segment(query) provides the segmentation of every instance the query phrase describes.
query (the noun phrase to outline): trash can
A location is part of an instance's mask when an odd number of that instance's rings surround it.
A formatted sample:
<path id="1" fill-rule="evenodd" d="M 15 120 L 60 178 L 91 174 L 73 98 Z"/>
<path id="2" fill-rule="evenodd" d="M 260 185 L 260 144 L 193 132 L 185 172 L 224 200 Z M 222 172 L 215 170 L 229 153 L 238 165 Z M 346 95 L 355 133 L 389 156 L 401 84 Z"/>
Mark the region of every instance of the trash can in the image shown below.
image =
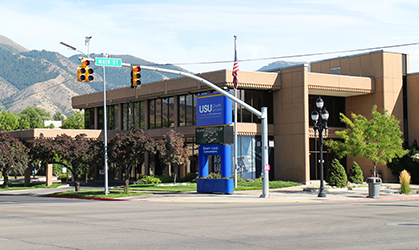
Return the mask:
<path id="1" fill-rule="evenodd" d="M 367 198 L 378 198 L 380 197 L 379 193 L 380 189 L 380 184 L 381 186 L 382 182 L 381 178 L 375 177 L 368 177 L 367 180 L 369 192 L 369 196 L 368 194 Z"/>

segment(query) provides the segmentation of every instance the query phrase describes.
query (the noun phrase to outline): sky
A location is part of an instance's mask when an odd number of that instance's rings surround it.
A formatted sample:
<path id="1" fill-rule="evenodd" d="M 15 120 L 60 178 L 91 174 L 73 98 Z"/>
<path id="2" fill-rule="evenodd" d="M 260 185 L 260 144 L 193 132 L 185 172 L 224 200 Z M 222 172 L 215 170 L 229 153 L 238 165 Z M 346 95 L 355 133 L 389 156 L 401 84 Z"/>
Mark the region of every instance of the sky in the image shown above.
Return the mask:
<path id="1" fill-rule="evenodd" d="M 85 36 L 91 36 L 89 53 L 107 53 L 111 55 L 128 54 L 159 64 L 172 63 L 196 73 L 225 69 L 232 69 L 234 56 L 234 36 L 237 36 L 237 52 L 240 70 L 254 71 L 274 61 L 283 60 L 298 62 L 308 62 L 368 52 L 364 51 L 347 53 L 343 51 L 413 43 L 419 42 L 419 0 L 353 0 L 349 1 L 331 0 L 262 0 L 258 1 L 244 0 L 213 0 L 209 1 L 193 0 L 139 0 L 135 1 L 121 0 L 116 1 L 112 0 L 14 0 L 0 2 L 0 35 L 4 35 L 29 50 L 47 50 L 70 56 L 78 53 L 63 46 L 59 42 L 64 42 L 87 54 Z M 387 51 L 409 54 L 410 72 L 419 72 L 419 45 L 383 49 Z M 339 51 L 341 52 L 312 56 L 296 56 L 301 55 Z"/>

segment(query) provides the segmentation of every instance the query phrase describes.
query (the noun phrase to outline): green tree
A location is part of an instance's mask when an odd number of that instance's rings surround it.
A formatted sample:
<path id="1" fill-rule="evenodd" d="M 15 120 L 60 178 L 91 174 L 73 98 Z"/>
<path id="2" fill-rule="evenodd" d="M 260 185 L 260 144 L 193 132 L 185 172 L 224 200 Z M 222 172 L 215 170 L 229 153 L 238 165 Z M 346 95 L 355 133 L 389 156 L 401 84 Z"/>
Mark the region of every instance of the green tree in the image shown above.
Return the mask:
<path id="1" fill-rule="evenodd" d="M 363 173 L 359 165 L 354 161 L 352 166 L 349 171 L 348 178 L 349 181 L 353 183 L 362 184 L 364 180 Z"/>
<path id="2" fill-rule="evenodd" d="M 326 179 L 329 185 L 338 187 L 342 187 L 346 186 L 348 181 L 346 173 L 344 168 L 340 163 L 338 159 L 334 159 L 330 167 L 329 167 Z"/>
<path id="3" fill-rule="evenodd" d="M 163 143 L 156 148 L 159 152 L 158 156 L 161 161 L 170 166 L 178 167 L 186 165 L 189 159 L 188 154 L 188 148 L 184 147 L 184 143 L 182 138 L 183 136 L 179 133 L 178 133 L 173 130 L 171 130 L 164 136 Z"/>
<path id="4" fill-rule="evenodd" d="M 73 115 L 68 117 L 65 119 L 61 128 L 66 129 L 84 129 L 84 116 L 82 112 L 80 111 L 74 111 Z"/>
<path id="5" fill-rule="evenodd" d="M 351 114 L 353 121 L 352 121 L 342 113 L 340 114 L 342 122 L 347 123 L 347 128 L 343 131 L 337 131 L 336 133 L 343 141 L 331 140 L 325 141 L 325 145 L 329 148 L 329 151 L 334 151 L 339 157 L 343 157 L 347 155 L 351 155 L 355 157 L 364 157 L 368 160 L 372 160 L 373 166 L 374 176 L 376 176 L 376 167 L 377 163 L 385 164 L 392 161 L 393 158 L 405 155 L 409 151 L 403 149 L 403 145 L 402 132 L 400 131 L 399 122 L 394 116 L 388 114 L 386 109 L 383 113 L 379 113 L 375 104 L 372 109 L 372 118 L 370 121 L 361 115 Z"/>
<path id="6" fill-rule="evenodd" d="M 51 120 L 51 115 L 45 110 L 41 108 L 37 107 L 28 107 L 20 112 L 19 115 L 20 117 L 21 129 L 38 128 L 43 128 L 45 127 L 43 121 L 46 120 Z"/>
<path id="7" fill-rule="evenodd" d="M 60 111 L 55 111 L 57 112 L 53 115 L 52 119 L 55 121 L 64 121 L 65 119 L 65 118 Z"/>
<path id="8" fill-rule="evenodd" d="M 16 173 L 22 174 L 28 165 L 28 158 L 27 149 L 22 142 L 15 138 L 10 136 L 9 133 L 4 132 L 0 130 L 0 170 L 4 178 L 3 187 L 5 188 L 9 188 L 8 183 L 8 177 L 11 171 L 13 171 Z"/>
<path id="9" fill-rule="evenodd" d="M 10 111 L 2 112 L 0 114 L 0 128 L 1 126 L 4 130 L 5 131 L 10 131 L 17 130 L 21 127 L 19 127 L 20 123 L 19 116 L 13 113 L 9 110 Z"/>

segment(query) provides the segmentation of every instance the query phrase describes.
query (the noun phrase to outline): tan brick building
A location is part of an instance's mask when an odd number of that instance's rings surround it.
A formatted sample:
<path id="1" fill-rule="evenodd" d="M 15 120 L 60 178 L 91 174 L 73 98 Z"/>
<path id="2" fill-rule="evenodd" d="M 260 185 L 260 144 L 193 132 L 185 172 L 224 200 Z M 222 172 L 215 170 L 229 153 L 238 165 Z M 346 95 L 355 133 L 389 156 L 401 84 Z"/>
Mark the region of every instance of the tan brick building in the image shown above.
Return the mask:
<path id="1" fill-rule="evenodd" d="M 384 108 L 401 121 L 401 128 L 404 133 L 404 139 L 410 144 L 419 137 L 419 127 L 415 126 L 419 120 L 419 74 L 408 74 L 408 56 L 404 54 L 378 51 L 369 53 L 330 59 L 276 70 L 272 72 L 239 72 L 239 97 L 259 110 L 263 107 L 268 107 L 268 128 L 270 151 L 269 162 L 271 166 L 270 179 L 290 180 L 305 183 L 319 178 L 317 163 L 319 152 L 310 118 L 316 98 L 321 95 L 330 114 L 328 138 L 337 138 L 334 131 L 344 129 L 344 124 L 340 123 L 339 112 L 349 115 L 353 112 L 370 118 L 372 106 L 376 105 L 381 113 Z M 108 129 L 111 136 L 119 131 L 128 129 L 131 124 L 144 129 L 154 137 L 161 137 L 171 129 L 183 134 L 190 153 L 190 164 L 177 174 L 184 175 L 188 172 L 194 172 L 198 170 L 197 157 L 198 151 L 195 142 L 196 114 L 196 96 L 213 90 L 194 79 L 183 77 L 142 85 L 139 89 L 123 88 L 107 91 L 107 105 Z M 261 127 L 259 119 L 246 110 L 238 107 L 239 158 L 240 172 L 246 178 L 254 178 L 259 176 L 261 171 L 260 146 Z M 95 93 L 74 97 L 72 101 L 73 108 L 85 111 L 86 129 L 103 129 L 103 93 Z M 220 70 L 198 75 L 222 88 L 233 89 L 231 70 Z M 166 171 L 152 156 L 147 158 L 145 166 L 139 167 L 136 173 L 151 174 L 162 174 Z M 347 166 L 352 166 L 353 159 L 359 163 L 366 178 L 372 174 L 372 163 L 362 159 L 348 158 L 340 162 Z M 384 181 L 398 181 L 386 166 L 379 165 L 378 169 Z M 335 156 L 324 150 L 325 170 Z"/>

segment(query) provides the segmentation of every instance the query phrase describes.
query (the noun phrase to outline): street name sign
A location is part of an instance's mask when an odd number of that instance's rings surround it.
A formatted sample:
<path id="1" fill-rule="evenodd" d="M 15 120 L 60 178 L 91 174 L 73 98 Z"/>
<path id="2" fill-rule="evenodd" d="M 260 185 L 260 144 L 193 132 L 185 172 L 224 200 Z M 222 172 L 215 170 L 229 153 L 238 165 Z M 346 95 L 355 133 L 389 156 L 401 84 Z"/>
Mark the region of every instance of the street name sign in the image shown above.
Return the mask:
<path id="1" fill-rule="evenodd" d="M 118 67 L 122 67 L 122 61 L 121 59 L 109 58 L 96 58 L 95 64 L 98 66 L 107 66 Z"/>

